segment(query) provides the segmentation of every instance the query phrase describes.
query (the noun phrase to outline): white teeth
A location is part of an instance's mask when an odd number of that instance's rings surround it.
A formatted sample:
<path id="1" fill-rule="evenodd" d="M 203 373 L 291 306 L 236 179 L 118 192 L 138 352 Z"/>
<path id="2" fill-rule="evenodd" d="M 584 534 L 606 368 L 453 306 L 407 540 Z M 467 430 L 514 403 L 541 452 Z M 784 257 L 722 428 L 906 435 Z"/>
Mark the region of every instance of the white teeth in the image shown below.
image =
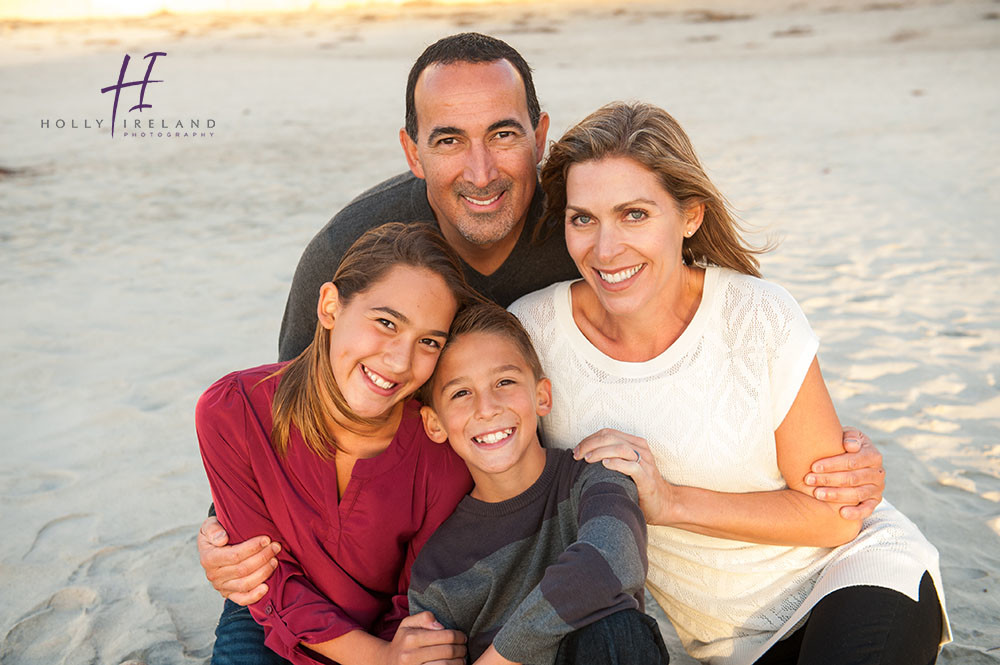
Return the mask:
<path id="1" fill-rule="evenodd" d="M 374 373 L 362 365 L 363 370 L 366 375 L 374 384 L 383 389 L 391 389 L 397 384 L 389 381 Z"/>
<path id="2" fill-rule="evenodd" d="M 637 273 L 645 264 L 640 264 L 615 273 L 608 273 L 598 270 L 600 275 L 603 280 L 611 284 L 618 283 L 631 277 Z"/>
<path id="3" fill-rule="evenodd" d="M 464 198 L 475 205 L 483 206 L 487 206 L 491 204 L 497 200 L 501 196 L 498 194 L 491 198 L 486 200 L 482 200 L 473 198 L 466 195 L 463 195 Z"/>
<path id="4" fill-rule="evenodd" d="M 510 436 L 514 430 L 513 428 L 510 428 L 475 437 L 473 437 L 473 440 L 478 443 L 485 444 L 491 444 L 496 443 Z"/>

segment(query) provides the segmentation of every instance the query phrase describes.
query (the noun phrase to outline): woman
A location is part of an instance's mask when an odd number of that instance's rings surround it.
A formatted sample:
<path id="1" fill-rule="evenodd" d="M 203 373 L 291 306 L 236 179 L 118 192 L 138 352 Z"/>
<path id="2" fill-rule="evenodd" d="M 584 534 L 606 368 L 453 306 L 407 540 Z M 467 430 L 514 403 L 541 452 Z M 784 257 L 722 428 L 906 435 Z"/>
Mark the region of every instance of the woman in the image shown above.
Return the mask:
<path id="1" fill-rule="evenodd" d="M 471 488 L 464 463 L 446 446 L 435 445 L 425 436 L 416 402 L 408 398 L 430 377 L 458 307 L 474 295 L 466 284 L 458 260 L 440 237 L 427 225 L 386 224 L 365 234 L 349 249 L 332 280 L 322 286 L 318 306 L 319 321 L 312 344 L 294 361 L 236 372 L 217 381 L 199 400 L 196 415 L 198 437 L 219 518 L 229 533 L 242 540 L 260 533 L 283 545 L 266 595 L 250 609 L 254 619 L 264 627 L 268 647 L 291 662 L 384 663 L 440 661 L 464 664 L 464 636 L 441 628 L 430 615 L 409 617 L 406 599 L 411 564 L 424 542 Z M 237 639 L 217 643 L 212 663 L 249 662 Z"/>
<path id="2" fill-rule="evenodd" d="M 552 413 L 542 420 L 548 446 L 577 447 L 577 454 L 632 476 L 649 525 L 649 589 L 674 623 L 688 652 L 709 663 L 931 663 L 948 634 L 935 549 L 904 516 L 884 502 L 864 524 L 842 518 L 837 506 L 816 500 L 803 482 L 812 460 L 838 452 L 841 430 L 815 358 L 818 341 L 795 302 L 784 289 L 760 280 L 754 253 L 743 244 L 724 200 L 704 173 L 686 135 L 673 118 L 653 105 L 616 103 L 598 110 L 554 143 L 542 172 L 549 224 L 564 224 L 568 249 L 583 277 L 529 295 L 510 306 L 530 333 L 555 389 Z"/>

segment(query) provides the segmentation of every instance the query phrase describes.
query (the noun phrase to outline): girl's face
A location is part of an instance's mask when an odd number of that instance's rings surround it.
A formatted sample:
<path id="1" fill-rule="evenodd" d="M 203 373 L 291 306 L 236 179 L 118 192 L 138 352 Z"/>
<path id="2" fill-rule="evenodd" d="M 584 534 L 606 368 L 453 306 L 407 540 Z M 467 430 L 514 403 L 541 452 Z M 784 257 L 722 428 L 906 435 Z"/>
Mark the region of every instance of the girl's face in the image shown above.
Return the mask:
<path id="1" fill-rule="evenodd" d="M 683 211 L 653 172 L 632 159 L 621 157 L 610 158 L 573 164 L 567 174 L 567 207 L 565 213 L 565 236 L 568 250 L 583 278 L 593 290 L 605 311 L 613 315 L 630 315 L 658 302 L 680 276 L 682 269 L 682 243 L 687 232 L 696 230 L 701 222 L 701 206 Z"/>
<path id="2" fill-rule="evenodd" d="M 334 284 L 323 285 L 319 307 L 321 324 L 331 330 L 329 355 L 334 377 L 347 403 L 357 415 L 373 418 L 383 416 L 422 385 L 432 374 L 457 308 L 456 299 L 441 276 L 427 269 L 404 265 L 399 265 L 390 269 L 383 278 L 345 304 L 341 303 Z"/>

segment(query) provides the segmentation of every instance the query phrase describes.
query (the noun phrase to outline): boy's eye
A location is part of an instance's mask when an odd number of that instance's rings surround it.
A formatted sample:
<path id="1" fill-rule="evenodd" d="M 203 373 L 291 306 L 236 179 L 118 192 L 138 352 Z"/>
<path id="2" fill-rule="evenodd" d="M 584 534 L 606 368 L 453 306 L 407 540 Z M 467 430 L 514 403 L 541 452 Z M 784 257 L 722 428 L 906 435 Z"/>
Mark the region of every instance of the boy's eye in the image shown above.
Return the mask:
<path id="1" fill-rule="evenodd" d="M 515 380 L 507 378 L 499 380 L 496 386 L 501 387 L 510 385 L 514 385 L 516 382 Z"/>
<path id="2" fill-rule="evenodd" d="M 451 399 L 455 399 L 469 395 L 471 393 L 465 389 L 461 389 L 451 394 Z"/>

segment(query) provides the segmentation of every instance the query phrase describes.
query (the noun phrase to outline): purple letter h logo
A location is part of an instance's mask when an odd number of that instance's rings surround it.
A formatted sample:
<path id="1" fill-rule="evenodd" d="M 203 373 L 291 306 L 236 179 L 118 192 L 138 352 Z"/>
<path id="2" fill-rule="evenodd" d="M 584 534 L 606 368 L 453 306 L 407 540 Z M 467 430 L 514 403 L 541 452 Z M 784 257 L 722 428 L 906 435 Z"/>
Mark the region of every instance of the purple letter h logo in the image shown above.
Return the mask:
<path id="1" fill-rule="evenodd" d="M 115 93 L 112 120 L 112 138 L 113 136 L 117 110 L 121 89 L 125 87 L 141 85 L 139 100 L 139 104 L 132 106 L 129 110 L 130 112 L 137 109 L 152 108 L 152 104 L 144 104 L 144 97 L 147 84 L 151 83 L 164 82 L 161 80 L 150 80 L 151 72 L 157 56 L 166 56 L 166 52 L 152 52 L 143 57 L 146 59 L 150 59 L 145 76 L 142 80 L 129 82 L 122 82 L 131 57 L 127 53 L 124 57 L 123 62 L 119 75 L 117 84 L 100 89 L 102 94 L 114 89 Z"/>

